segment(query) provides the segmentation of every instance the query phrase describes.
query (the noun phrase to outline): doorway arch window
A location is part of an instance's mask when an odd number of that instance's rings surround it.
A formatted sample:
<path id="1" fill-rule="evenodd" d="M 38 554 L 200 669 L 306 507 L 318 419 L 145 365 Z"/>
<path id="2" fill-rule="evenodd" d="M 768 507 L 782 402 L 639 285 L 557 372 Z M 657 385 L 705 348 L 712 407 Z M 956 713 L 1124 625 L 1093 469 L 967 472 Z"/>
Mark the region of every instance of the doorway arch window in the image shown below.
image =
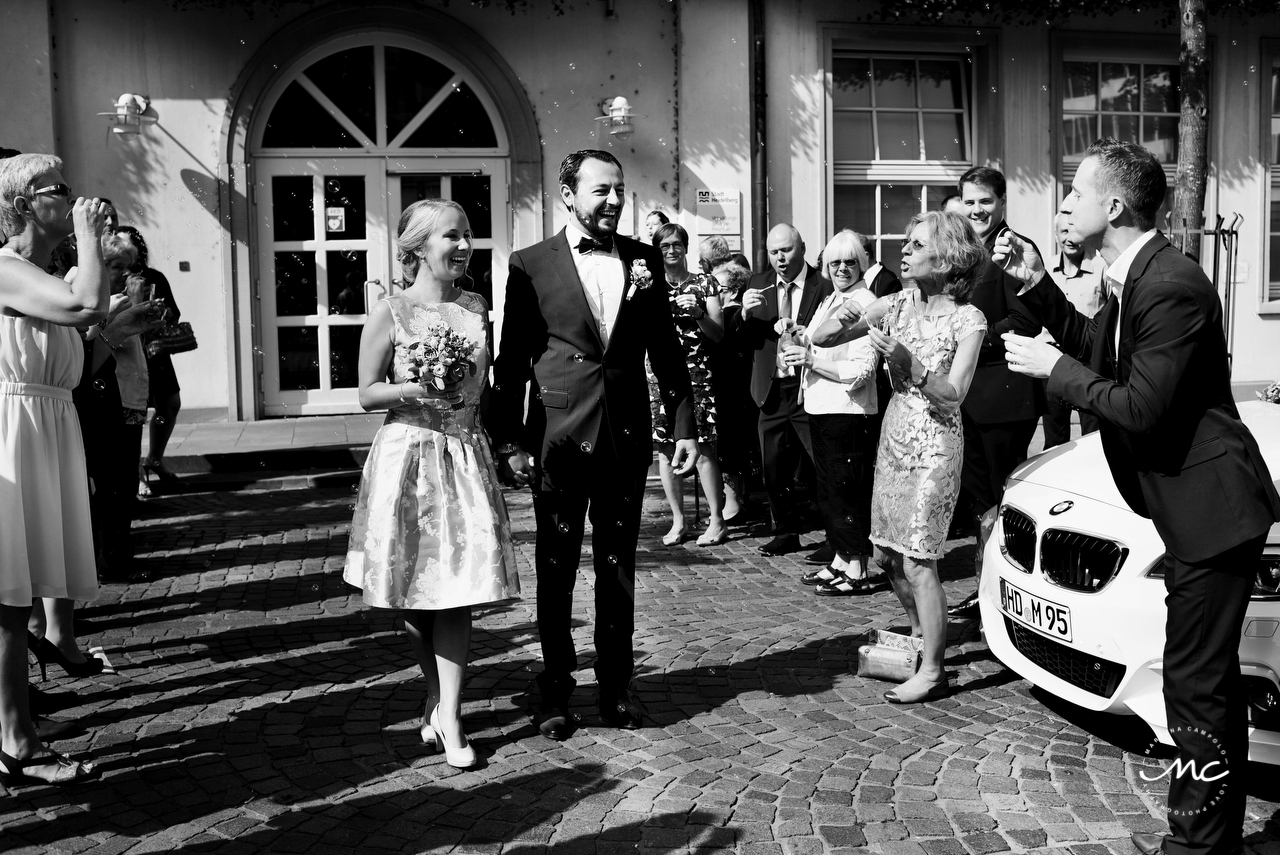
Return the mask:
<path id="1" fill-rule="evenodd" d="M 427 196 L 457 200 L 468 213 L 475 237 L 468 286 L 493 303 L 501 297 L 510 243 L 508 141 L 503 121 L 483 87 L 453 58 L 431 45 L 397 33 L 369 33 L 333 39 L 302 56 L 273 84 L 252 128 L 257 276 L 257 359 L 262 412 L 267 415 L 295 415 L 358 411 L 356 366 L 361 329 L 375 302 L 405 286 L 393 254 L 395 230 L 404 206 Z"/>

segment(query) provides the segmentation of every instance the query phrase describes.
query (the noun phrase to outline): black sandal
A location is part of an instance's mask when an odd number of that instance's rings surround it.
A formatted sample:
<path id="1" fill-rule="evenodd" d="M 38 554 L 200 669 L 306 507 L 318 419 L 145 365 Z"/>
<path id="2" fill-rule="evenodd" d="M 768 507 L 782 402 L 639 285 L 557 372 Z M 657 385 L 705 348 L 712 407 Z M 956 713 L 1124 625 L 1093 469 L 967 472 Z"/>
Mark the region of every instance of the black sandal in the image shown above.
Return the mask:
<path id="1" fill-rule="evenodd" d="M 809 586 L 814 586 L 826 584 L 832 584 L 838 581 L 840 577 L 838 571 L 829 566 L 824 566 L 817 570 L 806 573 L 801 577 L 802 584 Z"/>
<path id="2" fill-rule="evenodd" d="M 883 581 L 869 577 L 854 578 L 843 572 L 832 570 L 839 576 L 832 583 L 820 583 L 815 589 L 815 594 L 819 596 L 832 597 L 840 597 L 871 594 L 883 589 Z"/>

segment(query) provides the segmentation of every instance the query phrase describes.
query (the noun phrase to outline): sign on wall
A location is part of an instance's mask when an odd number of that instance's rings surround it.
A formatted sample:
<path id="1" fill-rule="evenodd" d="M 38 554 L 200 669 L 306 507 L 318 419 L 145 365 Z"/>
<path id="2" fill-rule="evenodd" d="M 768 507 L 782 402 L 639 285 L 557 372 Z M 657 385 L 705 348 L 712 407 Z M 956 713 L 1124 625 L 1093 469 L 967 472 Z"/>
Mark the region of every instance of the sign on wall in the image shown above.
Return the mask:
<path id="1" fill-rule="evenodd" d="M 711 190 L 696 190 L 696 201 L 697 232 L 700 236 L 719 235 L 742 235 L 740 195 L 737 191 Z"/>

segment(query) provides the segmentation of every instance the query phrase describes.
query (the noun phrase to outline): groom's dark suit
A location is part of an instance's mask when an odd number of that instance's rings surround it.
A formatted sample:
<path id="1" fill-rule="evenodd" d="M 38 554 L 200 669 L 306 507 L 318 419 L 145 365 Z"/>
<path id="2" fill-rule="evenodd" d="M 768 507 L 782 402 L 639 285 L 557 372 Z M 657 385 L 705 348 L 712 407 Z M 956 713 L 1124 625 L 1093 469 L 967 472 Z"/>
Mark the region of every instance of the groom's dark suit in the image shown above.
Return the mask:
<path id="1" fill-rule="evenodd" d="M 515 442 L 535 457 L 533 487 L 537 529 L 535 553 L 538 625 L 545 667 L 538 679 L 545 704 L 566 706 L 575 684 L 576 655 L 571 635 L 571 606 L 587 512 L 590 505 L 595 579 L 597 679 L 602 697 L 613 698 L 625 692 L 632 676 L 635 555 L 646 475 L 652 461 L 651 418 L 645 367 L 646 352 L 660 387 L 675 439 L 695 438 L 691 383 L 671 314 L 660 255 L 654 249 L 620 235 L 615 239 L 625 288 L 606 347 L 576 269 L 572 250 L 563 232 L 511 255 L 501 342 L 495 363 L 487 427 L 496 446 Z M 642 260 L 652 279 L 644 288 L 633 279 L 633 265 Z M 526 390 L 531 382 L 533 392 L 525 412 Z"/>
<path id="2" fill-rule="evenodd" d="M 1119 302 L 1114 295 L 1092 320 L 1079 313 L 1047 275 L 1020 299 L 1044 323 L 1066 355 L 1057 362 L 1048 380 L 1048 393 L 1098 416 L 1105 457 L 1119 490 L 1134 512 L 1150 518 L 1168 549 L 1164 569 L 1168 611 L 1163 666 L 1165 703 L 1170 730 L 1182 758 L 1195 758 L 1198 768 L 1222 759 L 1208 737 L 1222 742 L 1230 774 L 1223 800 L 1210 804 L 1221 783 L 1201 783 L 1189 774 L 1171 776 L 1169 797 L 1171 834 L 1164 842 L 1165 852 L 1239 851 L 1245 793 L 1243 777 L 1247 756 L 1245 707 L 1237 653 L 1242 624 L 1266 532 L 1280 514 L 1280 500 L 1257 444 L 1240 419 L 1233 400 L 1220 301 L 1205 273 L 1157 233 L 1133 257 Z M 1118 355 L 1115 346 L 1116 322 L 1120 330 Z"/>

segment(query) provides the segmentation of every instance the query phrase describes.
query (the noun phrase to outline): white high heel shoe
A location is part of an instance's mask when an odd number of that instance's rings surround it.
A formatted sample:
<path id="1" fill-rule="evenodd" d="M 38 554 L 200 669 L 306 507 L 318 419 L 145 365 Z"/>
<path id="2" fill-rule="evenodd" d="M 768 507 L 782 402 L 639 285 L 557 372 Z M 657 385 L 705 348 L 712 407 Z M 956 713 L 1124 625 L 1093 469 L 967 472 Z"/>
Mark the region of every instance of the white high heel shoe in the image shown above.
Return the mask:
<path id="1" fill-rule="evenodd" d="M 477 756 L 469 742 L 461 749 L 449 748 L 439 724 L 438 709 L 438 704 L 433 710 L 430 717 L 430 725 L 434 732 L 437 746 L 443 749 L 448 765 L 462 769 L 474 767 L 477 763 Z M 466 740 L 465 733 L 462 738 Z"/>
<path id="2" fill-rule="evenodd" d="M 421 740 L 431 753 L 438 753 L 440 750 L 440 744 L 437 739 L 435 730 L 431 723 L 429 715 L 425 711 L 420 724 L 419 732 Z"/>

